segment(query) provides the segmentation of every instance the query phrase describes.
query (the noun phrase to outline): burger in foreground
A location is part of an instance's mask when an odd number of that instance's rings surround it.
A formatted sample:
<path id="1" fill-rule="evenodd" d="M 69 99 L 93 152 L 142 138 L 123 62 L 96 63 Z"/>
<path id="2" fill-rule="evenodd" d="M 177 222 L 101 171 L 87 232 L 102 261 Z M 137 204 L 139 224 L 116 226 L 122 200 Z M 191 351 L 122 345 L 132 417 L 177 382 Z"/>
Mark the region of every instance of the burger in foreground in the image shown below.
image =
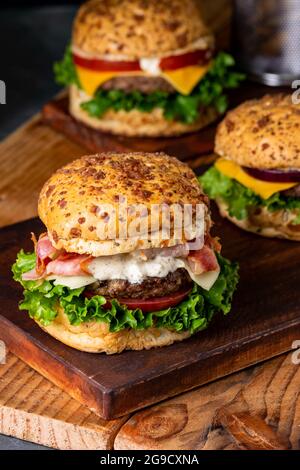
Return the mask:
<path id="1" fill-rule="evenodd" d="M 193 172 L 184 164 L 164 154 L 101 154 L 81 158 L 58 170 L 42 188 L 38 207 L 39 215 L 48 231 L 32 238 L 36 247 L 33 253 L 20 252 L 13 267 L 14 279 L 24 286 L 24 299 L 20 305 L 20 310 L 28 310 L 30 316 L 46 331 L 65 344 L 84 351 L 114 353 L 127 349 L 144 349 L 172 344 L 206 328 L 216 312 L 229 313 L 231 306 L 231 300 L 238 280 L 237 267 L 221 256 L 219 242 L 210 236 L 211 222 L 207 198 L 203 193 Z M 164 217 L 173 203 L 176 208 L 188 207 L 192 223 L 182 231 L 175 217 Z M 114 214 L 118 214 L 115 238 L 110 236 Z M 202 210 L 202 225 L 195 223 L 195 212 Z M 125 237 L 120 235 L 130 232 L 130 227 L 136 227 L 138 235 Z M 165 220 L 170 220 L 169 233 L 166 225 Z"/>
<path id="2" fill-rule="evenodd" d="M 267 96 L 259 100 L 248 101 L 229 113 L 219 127 L 217 132 L 215 150 L 220 157 L 216 162 L 200 179 L 204 189 L 211 199 L 215 199 L 220 209 L 221 214 L 243 229 L 269 237 L 276 237 L 300 241 L 300 111 L 299 106 L 292 104 L 290 96 L 277 95 Z"/>
<path id="3" fill-rule="evenodd" d="M 70 87 L 70 114 L 78 120 L 96 129 L 131 136 L 164 136 L 177 135 L 200 129 L 213 121 L 226 110 L 227 100 L 224 89 L 237 87 L 243 76 L 232 71 L 233 59 L 229 54 L 221 53 L 214 57 L 214 39 L 202 19 L 196 0 L 179 0 L 165 1 L 147 0 L 142 2 L 138 0 L 91 0 L 81 6 L 75 19 L 71 46 L 67 48 L 65 56 L 62 62 L 55 64 L 55 72 L 57 83 Z"/>

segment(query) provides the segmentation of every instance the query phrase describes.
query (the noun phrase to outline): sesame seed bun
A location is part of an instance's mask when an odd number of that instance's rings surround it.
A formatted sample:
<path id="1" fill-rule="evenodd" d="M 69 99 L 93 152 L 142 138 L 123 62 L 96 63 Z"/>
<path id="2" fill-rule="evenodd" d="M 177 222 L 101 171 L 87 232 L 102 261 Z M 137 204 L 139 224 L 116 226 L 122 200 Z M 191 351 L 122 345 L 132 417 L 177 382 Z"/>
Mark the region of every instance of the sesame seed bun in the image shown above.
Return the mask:
<path id="1" fill-rule="evenodd" d="M 79 121 L 95 129 L 106 132 L 118 135 L 122 135 L 131 137 L 136 136 L 155 137 L 174 136 L 196 131 L 205 127 L 216 120 L 219 114 L 214 107 L 207 107 L 203 109 L 198 120 L 192 124 L 186 124 L 179 121 L 171 121 L 164 118 L 162 110 L 157 108 L 150 112 L 142 112 L 136 109 L 129 111 L 115 111 L 111 109 L 106 112 L 101 118 L 91 117 L 86 111 L 81 108 L 81 104 L 90 100 L 91 98 L 73 84 L 70 88 L 70 114 Z"/>
<path id="2" fill-rule="evenodd" d="M 162 0 L 158 1 L 154 0 L 90 0 L 82 5 L 75 19 L 72 40 L 72 46 L 83 54 L 92 56 L 115 55 L 123 55 L 129 58 L 136 58 L 158 56 L 178 50 L 184 50 L 200 38 L 210 34 L 202 19 L 196 0 Z"/>
<path id="3" fill-rule="evenodd" d="M 37 322 L 40 327 L 49 334 L 66 345 L 79 350 L 92 353 L 101 353 L 112 354 L 119 353 L 125 350 L 139 350 L 170 345 L 176 341 L 181 341 L 187 338 L 191 335 L 189 331 L 179 333 L 163 328 L 150 328 L 143 330 L 126 329 L 116 333 L 111 333 L 107 324 L 102 322 L 87 322 L 77 326 L 71 325 L 67 316 L 62 309 L 59 309 L 57 316 L 50 325 L 45 326 Z"/>
<path id="4" fill-rule="evenodd" d="M 114 153 L 105 153 L 90 156 L 86 156 L 72 162 L 56 172 L 45 184 L 40 195 L 38 207 L 39 216 L 46 226 L 53 245 L 58 249 L 95 256 L 109 255 L 130 252 L 137 249 L 173 246 L 196 238 L 198 229 L 191 225 L 189 233 L 178 231 L 176 222 L 171 218 L 170 235 L 166 234 L 161 214 L 154 205 L 158 205 L 189 204 L 194 212 L 199 203 L 204 208 L 205 222 L 205 232 L 210 230 L 210 218 L 207 198 L 202 191 L 194 173 L 187 165 L 162 153 L 151 154 L 143 153 L 122 154 Z M 126 212 L 121 214 L 122 222 L 111 236 L 111 224 L 119 209 L 120 203 L 126 205 Z M 143 208 L 134 211 L 137 204 L 142 204 Z M 135 227 L 138 233 L 132 231 Z"/>
<path id="5" fill-rule="evenodd" d="M 265 96 L 261 99 L 247 101 L 233 110 L 229 112 L 218 128 L 216 136 L 215 152 L 219 155 L 232 160 L 240 165 L 254 168 L 279 169 L 300 168 L 300 105 L 293 104 L 291 96 L 279 94 L 272 96 Z"/>
<path id="6" fill-rule="evenodd" d="M 216 202 L 220 210 L 220 214 L 242 229 L 269 238 L 278 238 L 296 241 L 300 241 L 300 230 L 299 225 L 293 225 L 292 220 L 293 222 L 294 215 L 293 211 L 289 211 L 281 210 L 273 212 L 269 212 L 265 207 L 255 208 L 254 212 L 250 212 L 248 218 L 241 220 L 239 220 L 229 214 L 227 205 L 223 201 L 217 200 Z"/>

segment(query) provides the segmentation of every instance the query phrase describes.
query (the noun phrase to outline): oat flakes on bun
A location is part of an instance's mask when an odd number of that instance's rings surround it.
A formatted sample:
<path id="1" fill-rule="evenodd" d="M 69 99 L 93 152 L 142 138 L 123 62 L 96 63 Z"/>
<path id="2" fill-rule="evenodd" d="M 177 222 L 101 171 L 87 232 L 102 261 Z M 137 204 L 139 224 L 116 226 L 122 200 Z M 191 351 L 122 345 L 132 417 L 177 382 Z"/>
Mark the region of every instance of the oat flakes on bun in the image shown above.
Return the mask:
<path id="1" fill-rule="evenodd" d="M 243 229 L 268 237 L 277 237 L 300 242 L 300 106 L 292 103 L 291 95 L 277 94 L 246 102 L 229 112 L 218 128 L 216 137 L 215 150 L 218 157 L 213 167 L 208 170 L 201 178 L 201 182 L 206 193 L 215 200 L 220 209 L 221 214 Z"/>
<path id="2" fill-rule="evenodd" d="M 221 256 L 219 241 L 210 235 L 211 223 L 209 202 L 192 170 L 183 163 L 162 153 L 153 154 L 139 153 L 128 154 L 107 153 L 81 157 L 55 172 L 44 185 L 39 198 L 38 213 L 46 229 L 39 234 L 32 234 L 35 252 L 27 253 L 21 250 L 13 267 L 14 279 L 23 285 L 24 299 L 20 305 L 45 331 L 70 347 L 89 352 L 113 354 L 128 349 L 137 350 L 169 345 L 176 341 L 181 341 L 207 327 L 216 312 L 228 313 L 238 277 L 236 266 Z M 184 231 L 179 215 L 184 208 Z"/>
<path id="3" fill-rule="evenodd" d="M 72 116 L 83 124 L 98 130 L 128 136 L 147 136 L 151 137 L 178 135 L 198 130 L 214 121 L 218 116 L 224 112 L 227 105 L 225 90 L 239 85 L 242 76 L 233 71 L 234 60 L 229 54 L 217 53 L 214 48 L 214 37 L 204 22 L 196 0 L 106 0 L 90 0 L 81 6 L 75 18 L 71 42 L 62 61 L 55 65 L 56 82 L 70 88 L 69 99 L 69 109 Z"/>

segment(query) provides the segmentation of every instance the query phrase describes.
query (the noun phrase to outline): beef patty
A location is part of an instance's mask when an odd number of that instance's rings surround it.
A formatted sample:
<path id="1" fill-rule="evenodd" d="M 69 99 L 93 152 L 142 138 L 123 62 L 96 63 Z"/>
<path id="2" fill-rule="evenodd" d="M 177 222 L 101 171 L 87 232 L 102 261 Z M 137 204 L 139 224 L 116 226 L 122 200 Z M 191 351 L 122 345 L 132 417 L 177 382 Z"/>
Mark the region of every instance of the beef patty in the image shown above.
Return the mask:
<path id="1" fill-rule="evenodd" d="M 127 92 L 139 91 L 146 94 L 149 94 L 156 91 L 163 91 L 169 93 L 174 93 L 175 89 L 167 81 L 160 77 L 147 77 L 139 76 L 129 77 L 116 77 L 109 80 L 102 85 L 100 89 L 109 90 L 121 90 Z"/>
<path id="2" fill-rule="evenodd" d="M 157 297 L 163 297 L 189 287 L 192 283 L 191 279 L 186 270 L 182 268 L 180 268 L 163 278 L 155 277 L 147 277 L 141 284 L 132 284 L 128 281 L 119 279 L 104 281 L 98 281 L 91 286 L 89 286 L 87 290 L 92 291 L 93 295 L 102 295 L 108 298 L 141 298 L 145 299 Z"/>
<path id="3" fill-rule="evenodd" d="M 290 189 L 283 191 L 282 192 L 283 195 L 287 197 L 300 198 L 300 184 Z"/>

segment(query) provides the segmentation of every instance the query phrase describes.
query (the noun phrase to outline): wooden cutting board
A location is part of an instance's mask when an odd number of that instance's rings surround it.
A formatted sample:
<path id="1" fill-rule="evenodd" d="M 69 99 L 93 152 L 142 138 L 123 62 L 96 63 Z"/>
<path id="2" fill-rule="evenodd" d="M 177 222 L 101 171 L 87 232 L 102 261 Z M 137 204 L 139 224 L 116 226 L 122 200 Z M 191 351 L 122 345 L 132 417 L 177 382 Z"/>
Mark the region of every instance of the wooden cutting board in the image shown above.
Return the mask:
<path id="1" fill-rule="evenodd" d="M 227 317 L 217 316 L 210 328 L 185 341 L 165 348 L 136 352 L 130 351 L 111 356 L 90 354 L 74 350 L 57 341 L 42 331 L 25 313 L 18 310 L 17 302 L 22 297 L 22 289 L 12 280 L 10 268 L 20 247 L 31 250 L 30 232 L 40 233 L 42 225 L 37 219 L 31 220 L 1 229 L 0 234 L 1 257 L 0 274 L 2 280 L 0 288 L 0 338 L 4 340 L 10 350 L 72 396 L 105 419 L 115 418 L 216 379 L 290 350 L 293 342 L 300 337 L 300 310 L 298 293 L 300 244 L 286 241 L 264 239 L 240 230 L 228 222 L 223 220 L 215 213 L 215 232 L 222 236 L 223 252 L 229 259 L 239 259 L 241 280 L 233 304 L 232 312 Z"/>
<path id="2" fill-rule="evenodd" d="M 292 362 L 293 355 L 284 355 L 266 362 L 261 366 L 250 368 L 222 379 L 128 416 L 110 421 L 104 421 L 32 369 L 10 352 L 4 365 L 0 365 L 0 433 L 16 437 L 58 449 L 69 450 L 99 450 L 103 449 L 134 450 L 138 449 L 147 450 L 234 450 L 246 445 L 247 449 L 280 448 L 284 442 L 286 448 L 299 449 L 300 443 L 300 368 Z M 218 417 L 226 412 L 232 419 L 223 425 L 219 421 Z"/>

